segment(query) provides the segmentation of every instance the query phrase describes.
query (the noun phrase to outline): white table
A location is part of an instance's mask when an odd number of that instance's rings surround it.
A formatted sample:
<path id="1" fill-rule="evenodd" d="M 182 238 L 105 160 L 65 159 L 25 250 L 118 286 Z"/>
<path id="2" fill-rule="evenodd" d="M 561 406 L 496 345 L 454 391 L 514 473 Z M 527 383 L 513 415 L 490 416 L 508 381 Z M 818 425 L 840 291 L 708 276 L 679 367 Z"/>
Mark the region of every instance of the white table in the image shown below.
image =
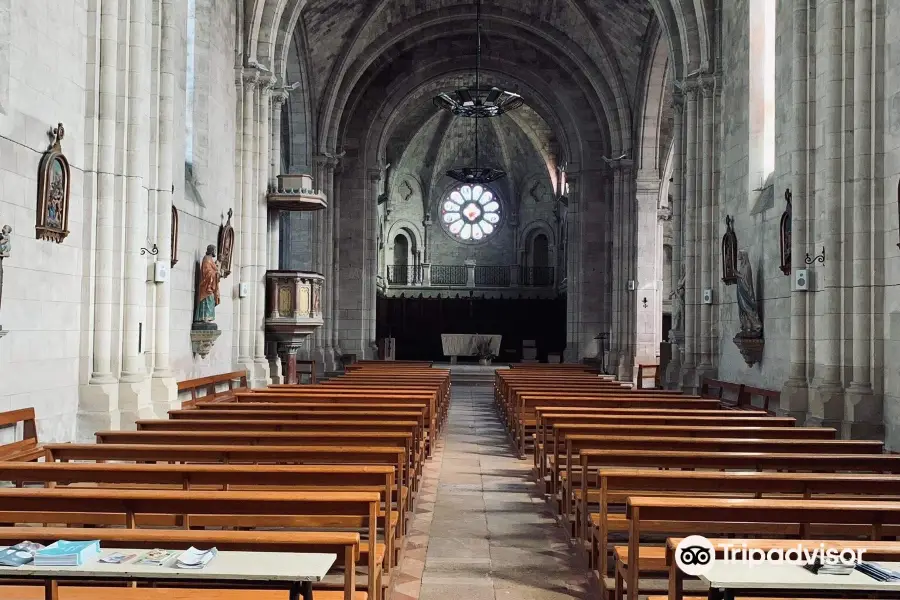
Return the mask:
<path id="1" fill-rule="evenodd" d="M 731 600 L 749 592 L 776 591 L 788 594 L 785 598 L 794 598 L 788 593 L 801 590 L 819 592 L 856 592 L 860 594 L 875 592 L 900 592 L 900 582 L 880 582 L 858 571 L 845 575 L 815 575 L 801 566 L 763 563 L 752 567 L 746 564 L 736 563 L 725 563 L 719 559 L 709 571 L 699 577 L 710 584 L 709 598 Z M 879 564 L 893 570 L 900 569 L 900 563 L 875 561 Z"/>
<path id="2" fill-rule="evenodd" d="M 336 560 L 336 554 L 219 551 L 216 557 L 202 569 L 185 569 L 134 564 L 148 549 L 134 549 L 108 548 L 102 550 L 100 556 L 79 567 L 36 567 L 32 565 L 24 565 L 20 567 L 0 567 L 0 578 L 33 579 L 46 581 L 46 600 L 57 600 L 55 581 L 111 579 L 116 580 L 162 582 L 166 581 L 193 582 L 215 581 L 219 584 L 251 583 L 258 582 L 290 591 L 290 600 L 312 600 L 312 582 L 321 582 Z M 98 559 L 113 553 L 136 554 L 135 558 L 124 564 L 113 564 L 101 563 Z"/>
<path id="3" fill-rule="evenodd" d="M 473 356 L 477 354 L 477 343 L 485 339 L 490 340 L 490 347 L 491 351 L 495 356 L 499 356 L 502 335 L 480 334 L 441 334 L 442 342 L 443 354 L 450 357 L 451 364 L 456 363 L 458 356 Z"/>

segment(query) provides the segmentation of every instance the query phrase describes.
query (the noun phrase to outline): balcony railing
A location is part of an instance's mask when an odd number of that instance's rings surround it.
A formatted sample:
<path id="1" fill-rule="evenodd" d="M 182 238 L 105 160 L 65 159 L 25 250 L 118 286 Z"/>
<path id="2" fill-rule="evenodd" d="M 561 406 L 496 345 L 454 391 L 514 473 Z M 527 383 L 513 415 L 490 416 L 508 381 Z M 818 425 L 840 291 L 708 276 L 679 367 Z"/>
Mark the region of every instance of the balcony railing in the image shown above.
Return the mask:
<path id="1" fill-rule="evenodd" d="M 549 288 L 555 285 L 555 269 L 551 267 L 528 267 L 493 265 L 431 265 L 426 263 L 417 265 L 388 265 L 386 271 L 388 286 L 399 287 L 413 286 L 438 287 L 522 288 Z"/>
<path id="2" fill-rule="evenodd" d="M 554 271 L 554 267 L 520 267 L 520 285 L 527 287 L 549 287 L 553 285 Z"/>
<path id="3" fill-rule="evenodd" d="M 474 282 L 476 286 L 497 287 L 509 287 L 511 283 L 510 266 L 476 266 L 474 273 Z"/>
<path id="4" fill-rule="evenodd" d="M 443 286 L 465 286 L 467 283 L 467 267 L 464 265 L 431 265 L 431 284 Z"/>

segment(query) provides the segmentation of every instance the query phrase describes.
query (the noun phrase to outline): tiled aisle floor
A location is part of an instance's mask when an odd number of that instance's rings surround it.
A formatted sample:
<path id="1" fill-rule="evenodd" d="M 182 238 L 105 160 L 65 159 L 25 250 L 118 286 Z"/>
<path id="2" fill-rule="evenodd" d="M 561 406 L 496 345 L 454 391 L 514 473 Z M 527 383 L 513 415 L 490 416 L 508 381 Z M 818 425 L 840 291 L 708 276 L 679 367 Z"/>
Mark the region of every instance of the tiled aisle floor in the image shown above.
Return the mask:
<path id="1" fill-rule="evenodd" d="M 515 459 L 508 439 L 494 409 L 490 388 L 454 386 L 448 427 L 434 457 L 426 467 L 415 516 L 411 525 L 401 572 L 395 574 L 394 600 L 565 600 L 586 597 L 587 571 L 579 566 L 544 500 L 537 496 L 537 487 L 530 475 L 531 461 Z"/>

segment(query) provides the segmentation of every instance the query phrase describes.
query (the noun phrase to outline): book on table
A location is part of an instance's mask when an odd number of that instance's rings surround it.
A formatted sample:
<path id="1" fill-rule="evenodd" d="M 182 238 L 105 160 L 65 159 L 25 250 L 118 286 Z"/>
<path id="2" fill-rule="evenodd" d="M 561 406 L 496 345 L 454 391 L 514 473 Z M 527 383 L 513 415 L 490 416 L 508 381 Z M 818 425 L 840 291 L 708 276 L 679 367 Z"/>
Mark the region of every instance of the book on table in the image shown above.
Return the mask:
<path id="1" fill-rule="evenodd" d="M 34 566 L 39 567 L 66 566 L 81 566 L 86 562 L 94 559 L 100 555 L 100 545 L 99 540 L 89 541 L 72 541 L 60 540 L 36 552 L 34 559 Z"/>
<path id="2" fill-rule="evenodd" d="M 157 566 L 161 567 L 170 565 L 179 553 L 175 551 L 160 549 L 154 549 L 142 555 L 134 564 L 146 566 Z"/>
<path id="3" fill-rule="evenodd" d="M 900 573 L 894 571 L 876 563 L 868 562 L 861 562 L 855 566 L 857 570 L 880 582 L 895 582 L 900 580 Z"/>
<path id="4" fill-rule="evenodd" d="M 850 563 L 823 561 L 818 558 L 804 566 L 805 568 L 814 574 L 821 575 L 848 575 L 852 573 L 857 565 Z"/>
<path id="5" fill-rule="evenodd" d="M 15 567 L 30 563 L 34 560 L 35 553 L 44 548 L 43 544 L 34 543 L 27 540 L 13 546 L 0 549 L 0 566 Z"/>

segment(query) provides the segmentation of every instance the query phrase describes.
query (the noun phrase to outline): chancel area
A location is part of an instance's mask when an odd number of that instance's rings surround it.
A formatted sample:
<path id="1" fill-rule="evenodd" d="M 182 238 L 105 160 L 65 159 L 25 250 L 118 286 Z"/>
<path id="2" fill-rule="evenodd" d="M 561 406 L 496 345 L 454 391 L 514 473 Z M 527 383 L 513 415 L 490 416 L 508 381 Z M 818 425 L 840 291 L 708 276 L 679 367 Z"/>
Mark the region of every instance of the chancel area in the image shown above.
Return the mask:
<path id="1" fill-rule="evenodd" d="M 0 600 L 337 600 L 796 599 L 900 597 L 900 265 L 900 2 L 885 0 L 0 0 Z M 789 549 L 831 551 L 853 559 L 786 564 L 775 557 Z M 761 565 L 731 560 L 734 546 L 765 554 Z"/>

